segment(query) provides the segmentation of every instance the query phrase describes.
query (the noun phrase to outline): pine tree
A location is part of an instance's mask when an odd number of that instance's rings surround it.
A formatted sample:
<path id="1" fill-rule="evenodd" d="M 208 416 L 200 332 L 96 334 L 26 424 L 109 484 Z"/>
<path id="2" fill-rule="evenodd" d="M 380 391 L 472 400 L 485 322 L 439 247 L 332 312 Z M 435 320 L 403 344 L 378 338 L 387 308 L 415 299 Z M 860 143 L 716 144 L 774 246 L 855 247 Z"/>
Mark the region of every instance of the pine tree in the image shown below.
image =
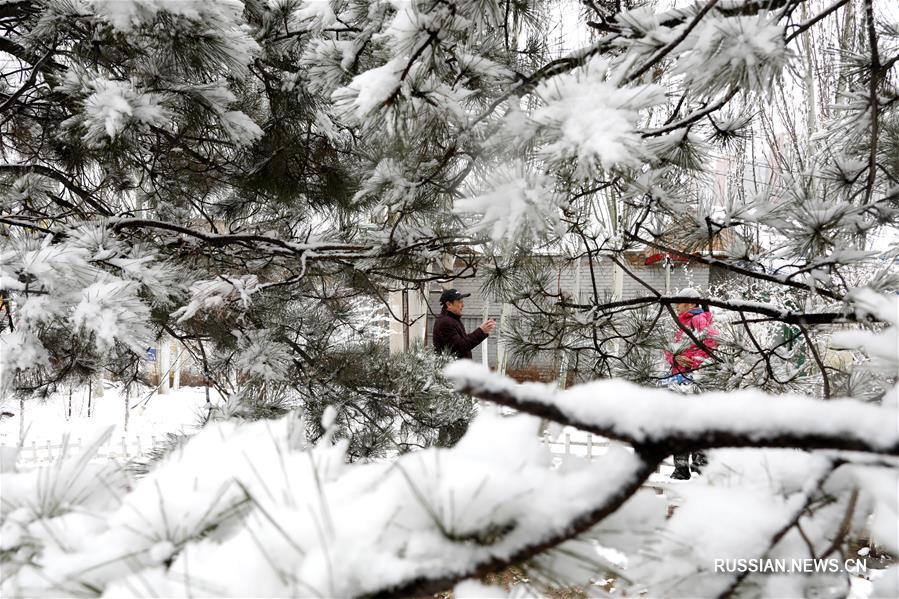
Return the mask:
<path id="1" fill-rule="evenodd" d="M 377 2 L 348 2 L 335 12 L 325 3 L 280 2 L 13 2 L 3 6 L 4 50 L 20 68 L 5 80 L 1 179 L 3 206 L 3 286 L 11 299 L 4 345 L 5 391 L 32 394 L 51 394 L 64 380 L 82 384 L 99 371 L 129 383 L 141 380 L 144 350 L 165 334 L 185 344 L 204 379 L 246 417 L 270 415 L 299 404 L 318 413 L 344 388 L 334 374 L 334 360 L 377 360 L 370 370 L 372 394 L 395 394 L 395 381 L 385 376 L 399 361 L 369 347 L 382 329 L 375 316 L 390 292 L 447 277 L 438 264 L 443 253 L 475 241 L 447 207 L 471 163 L 470 144 L 454 134 L 465 114 L 513 78 L 510 54 L 498 45 L 505 34 L 492 28 L 501 12 L 475 3 L 457 7 L 438 2 L 403 8 Z M 433 437 L 435 422 L 417 407 L 415 418 L 405 413 L 403 428 L 416 427 L 420 443 Z M 406 443 L 408 431 L 389 431 L 394 443 Z M 527 6 L 504 12 L 505 19 L 520 19 Z M 380 451 L 383 439 L 359 452 Z M 467 412 L 466 400 L 457 397 L 460 415 Z M 378 427 L 359 436 L 373 440 Z M 472 22 L 483 34 L 469 37 Z"/>
<path id="2" fill-rule="evenodd" d="M 496 592 L 471 582 L 517 566 L 528 580 L 520 594 L 611 586 L 629 595 L 703 597 L 849 595 L 855 555 L 888 567 L 896 554 L 897 352 L 896 244 L 888 237 L 897 226 L 897 31 L 875 0 L 703 2 L 661 12 L 650 6 L 584 2 L 592 43 L 556 57 L 545 40 L 555 3 L 481 0 L 268 2 L 14 0 L 0 5 L 1 50 L 16 59 L 2 91 L 2 284 L 8 303 L 3 341 L 4 383 L 19 393 L 39 392 L 102 368 L 132 378 L 147 340 L 164 331 L 188 345 L 211 383 L 230 399 L 201 432 L 133 484 L 116 464 L 92 460 L 110 431 L 47 467 L 3 473 L 3 596 L 418 596 L 451 589 L 459 596 Z M 488 274 L 488 287 L 525 312 L 512 334 L 521 355 L 566 351 L 588 382 L 563 391 L 552 385 L 522 384 L 461 361 L 432 376 L 442 365 L 429 353 L 389 356 L 367 336 L 373 303 L 387 292 L 446 277 L 437 262 L 455 252 Z M 547 263 L 610 261 L 627 278 L 629 250 L 661 252 L 735 274 L 727 288 L 680 295 L 562 297 L 547 281 Z M 650 387 L 665 372 L 658 358 L 676 329 L 674 304 L 703 301 L 722 315 L 720 345 L 709 350 L 697 398 Z M 570 457 L 557 464 L 537 437 L 542 418 L 605 437 L 611 445 L 595 462 Z M 644 486 L 668 455 L 698 450 L 710 452 L 704 480 L 658 493 Z M 456 402 L 453 390 L 512 409 L 514 417 L 485 409 L 453 448 L 416 448 L 448 439 L 473 406 Z M 767 169 L 756 190 L 734 183 L 722 199 L 708 192 L 715 157 L 725 155 L 733 182 L 756 167 Z M 836 67 L 817 73 L 804 38 L 840 28 Z M 898 569 L 889 566 L 871 586 L 874 596 L 896 596 Z M 849 364 L 827 364 L 819 343 L 852 349 Z M 828 105 L 792 115 L 789 106 L 812 98 L 810 80 Z"/>

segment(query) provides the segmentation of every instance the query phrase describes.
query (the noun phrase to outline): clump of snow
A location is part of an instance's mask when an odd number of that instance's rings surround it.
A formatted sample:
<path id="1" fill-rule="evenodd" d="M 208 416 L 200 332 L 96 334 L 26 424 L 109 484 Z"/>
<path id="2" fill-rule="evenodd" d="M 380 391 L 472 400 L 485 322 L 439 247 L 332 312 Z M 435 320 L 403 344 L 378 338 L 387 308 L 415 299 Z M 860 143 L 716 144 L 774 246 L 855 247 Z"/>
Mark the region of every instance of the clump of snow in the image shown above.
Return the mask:
<path id="1" fill-rule="evenodd" d="M 560 200 L 553 191 L 551 179 L 541 174 L 532 173 L 522 162 L 494 170 L 488 178 L 488 191 L 467 196 L 456 201 L 454 207 L 456 213 L 482 215 L 475 229 L 488 234 L 495 243 L 515 244 L 526 238 L 538 236 L 547 231 L 556 230 L 560 225 L 559 208 Z"/>
<path id="2" fill-rule="evenodd" d="M 346 40 L 318 39 L 312 39 L 305 48 L 299 63 L 309 72 L 309 80 L 307 84 L 312 93 L 321 93 L 327 97 L 339 88 L 354 55 L 354 52 L 359 50 L 352 41 Z"/>
<path id="3" fill-rule="evenodd" d="M 507 67 L 497 63 L 482 56 L 469 53 L 462 49 L 458 49 L 455 54 L 460 64 L 461 69 L 468 71 L 497 80 L 505 79 L 510 80 L 514 77 L 514 73 Z"/>
<path id="4" fill-rule="evenodd" d="M 147 322 L 150 316 L 149 309 L 137 296 L 138 285 L 130 281 L 108 281 L 95 283 L 82 290 L 80 301 L 75 308 L 72 320 L 75 325 L 95 335 L 97 345 L 101 350 L 111 348 L 117 340 L 139 352 L 152 344 L 152 337 Z"/>
<path id="5" fill-rule="evenodd" d="M 397 91 L 401 84 L 401 75 L 408 62 L 402 57 L 395 57 L 383 65 L 366 71 L 353 78 L 349 85 L 334 92 L 333 99 L 338 108 L 342 108 L 347 114 L 360 122 L 384 105 Z"/>
<path id="6" fill-rule="evenodd" d="M 251 379 L 265 381 L 282 381 L 286 379 L 292 362 L 292 353 L 289 346 L 282 342 L 274 340 L 272 332 L 266 329 L 257 329 L 244 332 L 237 330 L 232 333 L 238 338 L 238 351 L 235 357 L 235 365 L 239 371 Z"/>
<path id="7" fill-rule="evenodd" d="M 899 568 L 895 567 L 891 567 L 879 572 L 879 576 L 871 576 L 873 582 L 870 594 L 864 597 L 895 597 L 899 596 Z"/>
<path id="8" fill-rule="evenodd" d="M 323 429 L 327 430 L 331 429 L 334 425 L 336 421 L 337 417 L 337 409 L 330 405 L 326 407 L 326 408 L 322 416 L 321 423 Z"/>
<path id="9" fill-rule="evenodd" d="M 867 288 L 858 288 L 849 292 L 846 299 L 854 305 L 857 314 L 861 317 L 868 315 L 872 315 L 883 321 L 895 324 L 899 324 L 899 298 L 896 294 L 888 295 L 883 295 Z"/>
<path id="10" fill-rule="evenodd" d="M 151 343 L 150 305 L 164 306 L 179 289 L 176 270 L 158 260 L 152 250 L 144 246 L 129 247 L 110 234 L 104 225 L 86 224 L 68 228 L 64 236 L 36 239 L 31 236 L 10 239 L 0 258 L 0 282 L 5 289 L 16 292 L 23 290 L 26 280 L 30 294 L 14 293 L 12 299 L 15 306 L 15 332 L 4 336 L 2 361 L 7 373 L 21 373 L 47 365 L 49 353 L 43 344 L 59 335 L 76 335 L 78 346 L 85 351 L 109 352 L 116 343 L 141 355 Z M 4 389 L 14 381 L 14 375 L 1 380 Z"/>
<path id="11" fill-rule="evenodd" d="M 675 72 L 686 75 L 695 89 L 713 92 L 729 89 L 733 87 L 753 91 L 766 91 L 779 76 L 792 54 L 786 45 L 785 31 L 776 13 L 762 11 L 758 15 L 728 17 L 715 13 L 707 15 L 696 27 L 685 42 Z"/>
<path id="12" fill-rule="evenodd" d="M 4 374 L 5 384 L 0 384 L 0 390 L 6 393 L 6 386 L 10 384 L 11 374 L 17 371 L 23 371 L 33 368 L 42 368 L 50 365 L 50 355 L 33 330 L 21 328 L 15 331 L 6 331 L 0 337 L 0 369 Z"/>
<path id="13" fill-rule="evenodd" d="M 577 158 L 580 174 L 593 173 L 596 166 L 606 170 L 639 166 L 643 142 L 636 125 L 642 111 L 665 101 L 664 88 L 651 84 L 620 87 L 619 76 L 605 59 L 595 58 L 582 69 L 555 77 L 541 83 L 534 92 L 544 104 L 534 110 L 530 118 L 540 126 L 543 135 L 548 143 L 541 148 L 543 153 L 549 160 Z"/>
<path id="14" fill-rule="evenodd" d="M 4 520 L 3 529 L 13 526 L 19 527 L 43 518 L 55 518 L 77 508 L 92 509 L 110 509 L 117 505 L 117 498 L 124 490 L 126 479 L 119 467 L 113 463 L 99 464 L 91 463 L 91 459 L 98 448 L 108 440 L 112 432 L 112 427 L 105 427 L 88 438 L 80 452 L 68 447 L 53 464 L 23 471 L 3 474 L 3 501 L 0 505 L 0 516 Z"/>
<path id="15" fill-rule="evenodd" d="M 636 588 L 653 596 L 716 596 L 726 592 L 743 577 L 737 570 L 715 570 L 716 561 L 785 560 L 819 557 L 809 547 L 828 547 L 837 535 L 842 539 L 868 532 L 886 548 L 894 552 L 897 496 L 897 470 L 880 464 L 842 464 L 834 459 L 862 459 L 847 453 L 813 452 L 790 449 L 710 450 L 710 464 L 703 469 L 702 479 L 671 489 L 677 508 L 658 534 L 647 533 L 643 547 L 629 552 L 624 576 L 640 581 Z M 757 391 L 684 397 L 615 380 L 596 381 L 559 392 L 553 385 L 529 383 L 519 385 L 472 362 L 461 361 L 451 364 L 444 373 L 477 397 L 514 398 L 513 405 L 545 413 L 548 406 L 579 427 L 636 443 L 672 443 L 683 446 L 734 435 L 744 435 L 749 443 L 782 443 L 782 435 L 794 434 L 814 438 L 827 437 L 838 443 L 854 438 L 876 453 L 894 454 L 899 446 L 896 406 L 879 407 L 853 400 L 818 400 L 785 396 L 771 397 Z M 767 596 L 782 596 L 784 592 L 804 594 L 811 588 L 831 589 L 842 580 L 829 571 L 791 571 L 777 575 L 749 573 L 752 585 L 759 585 Z M 612 525 L 612 518 L 597 528 Z"/>
<path id="16" fill-rule="evenodd" d="M 202 310 L 209 310 L 224 307 L 227 302 L 235 301 L 240 303 L 245 307 L 250 306 L 252 294 L 258 290 L 259 283 L 257 275 L 241 275 L 243 276 L 221 277 L 217 279 L 199 281 L 191 285 L 190 290 L 191 298 L 187 305 L 175 311 L 172 316 L 178 318 L 178 322 L 183 322 L 191 318 Z"/>
<path id="17" fill-rule="evenodd" d="M 179 86 L 178 91 L 190 97 L 207 108 L 218 117 L 218 121 L 226 135 L 236 146 L 241 147 L 249 145 L 261 138 L 264 132 L 258 124 L 248 115 L 244 112 L 239 110 L 228 110 L 229 106 L 237 100 L 236 96 L 227 86 L 227 82 L 223 80 L 213 83 L 190 86 Z"/>
<path id="18" fill-rule="evenodd" d="M 241 111 L 227 111 L 221 114 L 220 119 L 221 124 L 224 130 L 232 141 L 239 147 L 249 145 L 263 136 L 263 130 L 247 115 Z"/>
<path id="19" fill-rule="evenodd" d="M 297 7 L 292 16 L 297 20 L 301 22 L 312 21 L 312 26 L 318 28 L 323 28 L 332 26 L 337 22 L 337 18 L 329 1 L 313 0 L 303 0 L 299 7 Z"/>
<path id="20" fill-rule="evenodd" d="M 677 492 L 683 504 L 677 509 L 653 551 L 665 556 L 665 560 L 648 560 L 634 574 L 649 587 L 651 596 L 680 597 L 692 596 L 701 597 L 719 596 L 733 580 L 734 574 L 714 572 L 712 567 L 716 559 L 740 559 L 763 555 L 773 537 L 784 523 L 803 505 L 801 494 L 785 498 L 745 488 L 717 488 L 700 484 L 679 486 Z M 703 569 L 688 578 L 682 574 L 693 570 L 695 564 L 707 564 Z M 726 530 L 727 534 L 709 534 L 710 530 Z"/>
<path id="21" fill-rule="evenodd" d="M 139 92 L 132 82 L 97 79 L 91 83 L 94 90 L 84 101 L 84 111 L 82 124 L 86 131 L 83 136 L 84 140 L 92 146 L 101 146 L 107 138 L 112 141 L 119 136 L 131 122 L 135 122 L 139 124 L 160 125 L 168 118 L 168 111 L 163 108 L 160 95 Z"/>
<path id="22" fill-rule="evenodd" d="M 228 81 L 220 80 L 213 83 L 185 86 L 180 87 L 178 91 L 189 95 L 214 112 L 220 114 L 226 111 L 228 106 L 237 100 L 236 94 L 228 88 Z"/>
<path id="23" fill-rule="evenodd" d="M 654 7 L 647 5 L 627 10 L 622 10 L 614 16 L 616 23 L 622 28 L 623 38 L 615 41 L 616 45 L 639 44 L 644 50 L 651 50 L 662 47 L 671 41 L 676 34 L 669 28 L 660 26 L 660 21 L 663 16 L 655 11 Z"/>
<path id="24" fill-rule="evenodd" d="M 28 201 L 36 203 L 47 197 L 59 187 L 59 183 L 41 175 L 29 172 L 15 179 L 0 199 L 0 204 L 6 212 L 11 212 Z M 0 265 L 4 261 L 0 260 Z"/>
<path id="25" fill-rule="evenodd" d="M 428 32 L 441 30 L 448 31 L 454 27 L 452 21 L 444 18 L 445 14 L 439 6 L 431 10 L 425 5 L 409 0 L 387 0 L 387 4 L 395 11 L 392 17 L 382 31 L 374 36 L 374 39 L 389 46 L 394 55 L 409 55 L 422 44 L 427 42 Z"/>
<path id="26" fill-rule="evenodd" d="M 750 575 L 745 587 L 760 587 L 762 597 L 810 596 L 809 589 L 816 587 L 825 593 L 844 586 L 842 577 L 807 566 L 808 571 L 801 571 L 803 561 L 818 557 L 813 548 L 829 546 L 836 535 L 848 535 L 848 539 L 863 533 L 872 508 L 869 498 L 875 488 L 847 475 L 851 465 L 835 471 L 836 465 L 829 456 L 794 450 L 712 450 L 701 480 L 671 489 L 678 506 L 660 534 L 644 546 L 637 566 L 628 573 L 646 582 L 649 594 L 663 596 L 718 596 L 735 584 L 740 576 Z M 757 566 L 767 561 L 769 569 L 777 562 L 782 569 L 776 574 L 770 569 L 758 574 L 736 570 L 739 559 Z M 893 513 L 874 505 L 873 514 L 889 518 Z M 729 559 L 732 569 L 718 569 L 717 564 Z M 845 523 L 845 514 L 851 510 L 856 517 Z"/>
<path id="27" fill-rule="evenodd" d="M 239 72 L 244 70 L 261 48 L 254 39 L 243 17 L 244 3 L 239 0 L 85 0 L 100 18 L 109 23 L 112 28 L 119 32 L 128 34 L 144 27 L 150 27 L 157 23 L 160 15 L 175 17 L 167 23 L 167 27 L 173 28 L 184 34 L 185 40 L 195 35 L 199 43 L 215 46 L 215 51 L 207 54 L 226 67 Z"/>
<path id="28" fill-rule="evenodd" d="M 128 32 L 145 23 L 153 21 L 160 12 L 199 22 L 237 22 L 241 20 L 244 7 L 240 0 L 218 0 L 211 2 L 204 0 L 85 0 L 93 7 L 95 11 L 119 31 Z"/>
<path id="29" fill-rule="evenodd" d="M 796 450 L 778 449 L 719 449 L 712 452 L 709 466 L 703 472 L 706 481 L 718 487 L 739 488 L 748 488 L 757 491 L 772 491 L 784 497 L 802 491 L 808 479 L 818 473 L 824 473 L 831 464 L 831 460 L 826 457 Z"/>
<path id="30" fill-rule="evenodd" d="M 886 296 L 867 288 L 860 288 L 851 291 L 846 298 L 855 309 L 857 315 L 863 319 L 870 315 L 891 325 L 880 331 L 860 330 L 851 330 L 835 331 L 831 337 L 831 342 L 834 347 L 860 349 L 873 358 L 885 362 L 888 368 L 899 368 L 899 295 Z"/>
<path id="31" fill-rule="evenodd" d="M 379 197 L 381 205 L 385 206 L 388 210 L 399 210 L 407 200 L 413 198 L 416 184 L 406 178 L 402 164 L 393 158 L 385 158 L 378 162 L 367 179 L 361 182 L 359 190 L 353 197 L 353 202 L 360 202 L 369 197 Z"/>
<path id="32" fill-rule="evenodd" d="M 899 537 L 896 526 L 899 521 L 899 471 L 892 468 L 856 466 L 851 469 L 852 481 L 868 493 L 873 504 L 873 515 L 866 523 L 872 541 L 888 552 L 895 555 L 899 550 Z"/>
<path id="33" fill-rule="evenodd" d="M 492 585 L 487 585 L 474 580 L 466 580 L 456 585 L 454 589 L 453 594 L 456 599 L 508 599 L 509 595 L 505 590 L 500 587 Z"/>
<path id="34" fill-rule="evenodd" d="M 400 457 L 394 464 L 345 465 L 345 442 L 332 445 L 327 436 L 312 447 L 296 436 L 306 427 L 295 413 L 279 420 L 239 424 L 232 422 L 210 425 L 138 482 L 111 507 L 86 510 L 96 526 L 90 535 L 66 539 L 64 546 L 43 538 L 30 546 L 30 559 L 10 564 L 1 586 L 5 596 L 64 593 L 83 583 L 117 596 L 145 595 L 148 591 L 163 595 L 268 596 L 326 595 L 336 597 L 364 595 L 417 578 L 423 572 L 467 572 L 478 563 L 500 558 L 552 534 L 563 534 L 574 519 L 603 501 L 611 501 L 619 484 L 634 482 L 643 462 L 624 451 L 612 459 L 577 468 L 554 470 L 535 433 L 540 422 L 530 417 L 479 416 L 457 447 L 447 451 L 432 449 Z"/>
<path id="35" fill-rule="evenodd" d="M 32 277 L 49 292 L 58 294 L 62 292 L 74 281 L 81 283 L 88 284 L 97 271 L 89 262 L 90 255 L 86 250 L 59 244 L 55 245 L 50 243 L 51 239 L 46 239 L 38 249 L 25 249 L 17 260 L 8 255 L 2 268 L 9 278 L 15 279 L 14 266 L 18 266 L 22 272 Z"/>
<path id="36" fill-rule="evenodd" d="M 865 351 L 869 356 L 887 361 L 892 364 L 899 364 L 899 330 L 893 325 L 880 333 L 865 330 L 837 331 L 833 333 L 831 339 L 834 348 L 859 349 Z"/>

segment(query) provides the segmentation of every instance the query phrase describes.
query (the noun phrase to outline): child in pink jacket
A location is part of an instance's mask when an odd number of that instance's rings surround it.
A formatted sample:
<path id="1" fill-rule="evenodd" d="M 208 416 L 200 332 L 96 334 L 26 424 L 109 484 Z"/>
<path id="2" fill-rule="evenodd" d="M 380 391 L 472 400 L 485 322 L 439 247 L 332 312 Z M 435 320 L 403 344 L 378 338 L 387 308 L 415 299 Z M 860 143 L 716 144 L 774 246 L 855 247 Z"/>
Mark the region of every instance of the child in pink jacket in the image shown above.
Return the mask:
<path id="1" fill-rule="evenodd" d="M 679 322 L 686 328 L 691 330 L 698 339 L 709 349 L 714 350 L 717 346 L 717 342 L 714 337 L 718 334 L 718 330 L 711 326 L 713 316 L 711 312 L 694 303 L 677 304 Z M 697 369 L 709 356 L 706 350 L 691 341 L 687 347 L 675 353 L 669 351 L 665 351 L 665 359 L 671 366 L 671 373 L 675 378 L 675 382 L 686 382 L 691 380 L 687 374 Z M 679 327 L 675 336 L 675 345 L 691 340 Z"/>
<path id="2" fill-rule="evenodd" d="M 671 383 L 682 383 L 693 382 L 688 374 L 699 368 L 709 356 L 708 352 L 690 339 L 679 326 L 675 336 L 675 345 L 678 346 L 689 341 L 688 346 L 675 352 L 665 351 L 665 359 L 671 367 Z M 695 303 L 677 304 L 678 318 L 681 325 L 692 332 L 709 350 L 714 350 L 718 344 L 715 338 L 718 332 L 712 325 L 712 313 Z M 700 451 L 674 455 L 675 469 L 671 477 L 680 480 L 690 480 L 692 471 L 698 474 L 707 463 L 706 455 Z M 685 290 L 680 294 L 687 295 L 693 290 Z"/>

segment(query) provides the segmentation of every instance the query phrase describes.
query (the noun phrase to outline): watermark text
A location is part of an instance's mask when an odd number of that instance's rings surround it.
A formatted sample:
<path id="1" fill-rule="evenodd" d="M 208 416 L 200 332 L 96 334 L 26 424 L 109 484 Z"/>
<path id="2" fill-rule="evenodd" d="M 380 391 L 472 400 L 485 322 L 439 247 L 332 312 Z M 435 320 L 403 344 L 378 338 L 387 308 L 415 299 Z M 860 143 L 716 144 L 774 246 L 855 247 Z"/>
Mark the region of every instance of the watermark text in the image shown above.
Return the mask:
<path id="1" fill-rule="evenodd" d="M 809 574 L 816 573 L 845 573 L 862 574 L 867 572 L 867 565 L 864 559 L 849 559 L 845 560 L 835 559 L 808 558 L 802 559 L 770 558 L 750 558 L 746 559 L 714 559 L 714 572 L 719 573 L 801 573 Z"/>

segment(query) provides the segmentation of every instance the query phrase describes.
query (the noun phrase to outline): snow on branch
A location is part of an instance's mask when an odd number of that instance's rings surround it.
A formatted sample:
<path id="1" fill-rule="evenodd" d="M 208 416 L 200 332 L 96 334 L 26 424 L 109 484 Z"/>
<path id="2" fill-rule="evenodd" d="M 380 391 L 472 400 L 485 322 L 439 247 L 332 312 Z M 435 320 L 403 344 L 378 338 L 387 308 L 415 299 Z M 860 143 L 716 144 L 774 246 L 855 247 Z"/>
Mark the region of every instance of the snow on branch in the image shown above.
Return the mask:
<path id="1" fill-rule="evenodd" d="M 493 546 L 487 551 L 479 551 L 477 556 L 466 564 L 453 564 L 451 559 L 444 562 L 446 566 L 412 578 L 370 595 L 381 599 L 428 595 L 441 592 L 464 580 L 480 578 L 488 574 L 502 571 L 512 565 L 526 561 L 586 532 L 612 514 L 634 495 L 655 469 L 665 455 L 650 452 L 634 455 L 616 452 L 614 460 L 605 459 L 600 462 L 601 468 L 590 469 L 593 491 L 587 491 L 567 504 L 566 509 L 558 509 L 551 519 L 542 523 L 543 531 L 529 538 L 518 534 L 511 534 L 508 540 Z"/>
<path id="2" fill-rule="evenodd" d="M 649 304 L 672 305 L 695 302 L 736 312 L 749 312 L 786 323 L 810 325 L 829 324 L 840 322 L 878 322 L 878 315 L 873 313 L 845 312 L 806 312 L 781 309 L 778 305 L 748 300 L 703 298 L 682 295 L 666 296 L 659 295 L 635 297 L 614 302 L 608 302 L 598 305 L 563 302 L 564 307 L 586 310 L 597 310 L 602 313 L 628 307 L 640 307 Z"/>
<path id="3" fill-rule="evenodd" d="M 760 391 L 748 390 L 725 393 L 709 393 L 699 396 L 682 396 L 666 390 L 644 388 L 623 380 L 601 380 L 574 387 L 566 391 L 557 391 L 554 386 L 532 383 L 520 384 L 471 362 L 461 361 L 449 365 L 445 372 L 459 391 L 547 419 L 638 446 L 660 446 L 672 451 L 720 447 L 788 447 L 806 449 L 839 449 L 899 456 L 899 430 L 896 426 L 897 410 L 892 407 L 877 407 L 850 399 L 822 401 L 796 396 L 770 396 Z"/>
<path id="4" fill-rule="evenodd" d="M 745 268 L 729 261 L 693 253 L 682 252 L 666 245 L 657 242 L 634 234 L 630 232 L 625 232 L 625 236 L 629 239 L 669 254 L 673 257 L 682 258 L 697 263 L 721 268 L 739 275 L 770 282 L 811 292 L 836 300 L 842 299 L 840 295 L 826 288 L 814 287 L 790 277 L 790 275 L 775 275 L 756 269 Z"/>
<path id="5" fill-rule="evenodd" d="M 345 465 L 346 440 L 332 442 L 334 411 L 331 407 L 322 420 L 329 432 L 313 445 L 304 437 L 304 422 L 294 413 L 278 420 L 241 424 L 231 421 L 207 427 L 112 504 L 90 506 L 89 535 L 78 535 L 75 527 L 60 529 L 68 534 L 56 537 L 39 527 L 45 514 L 30 509 L 25 502 L 36 492 L 34 471 L 3 473 L 3 487 L 16 490 L 5 532 L 18 534 L 3 549 L 22 549 L 21 556 L 44 555 L 46 560 L 17 559 L 2 584 L 4 596 L 71 595 L 72 589 L 90 587 L 114 596 L 192 596 L 199 587 L 212 596 L 268 596 L 391 597 L 420 596 L 449 589 L 457 582 L 497 571 L 540 554 L 590 529 L 617 510 L 640 488 L 663 456 L 656 453 L 630 453 L 618 447 L 595 463 L 576 468 L 551 468 L 550 456 L 537 437 L 538 420 L 524 415 L 509 418 L 483 413 L 456 447 L 407 454 L 390 463 Z M 62 513 L 68 523 L 86 516 Z"/>
<path id="6" fill-rule="evenodd" d="M 494 242 L 508 248 L 520 242 L 522 238 L 536 237 L 548 230 L 557 230 L 560 225 L 558 213 L 559 199 L 554 195 L 548 178 L 538 173 L 532 173 L 524 163 L 517 161 L 500 167 L 491 173 L 487 189 L 475 191 L 470 195 L 455 201 L 454 212 L 461 214 L 482 214 L 475 228 L 488 234 Z"/>

